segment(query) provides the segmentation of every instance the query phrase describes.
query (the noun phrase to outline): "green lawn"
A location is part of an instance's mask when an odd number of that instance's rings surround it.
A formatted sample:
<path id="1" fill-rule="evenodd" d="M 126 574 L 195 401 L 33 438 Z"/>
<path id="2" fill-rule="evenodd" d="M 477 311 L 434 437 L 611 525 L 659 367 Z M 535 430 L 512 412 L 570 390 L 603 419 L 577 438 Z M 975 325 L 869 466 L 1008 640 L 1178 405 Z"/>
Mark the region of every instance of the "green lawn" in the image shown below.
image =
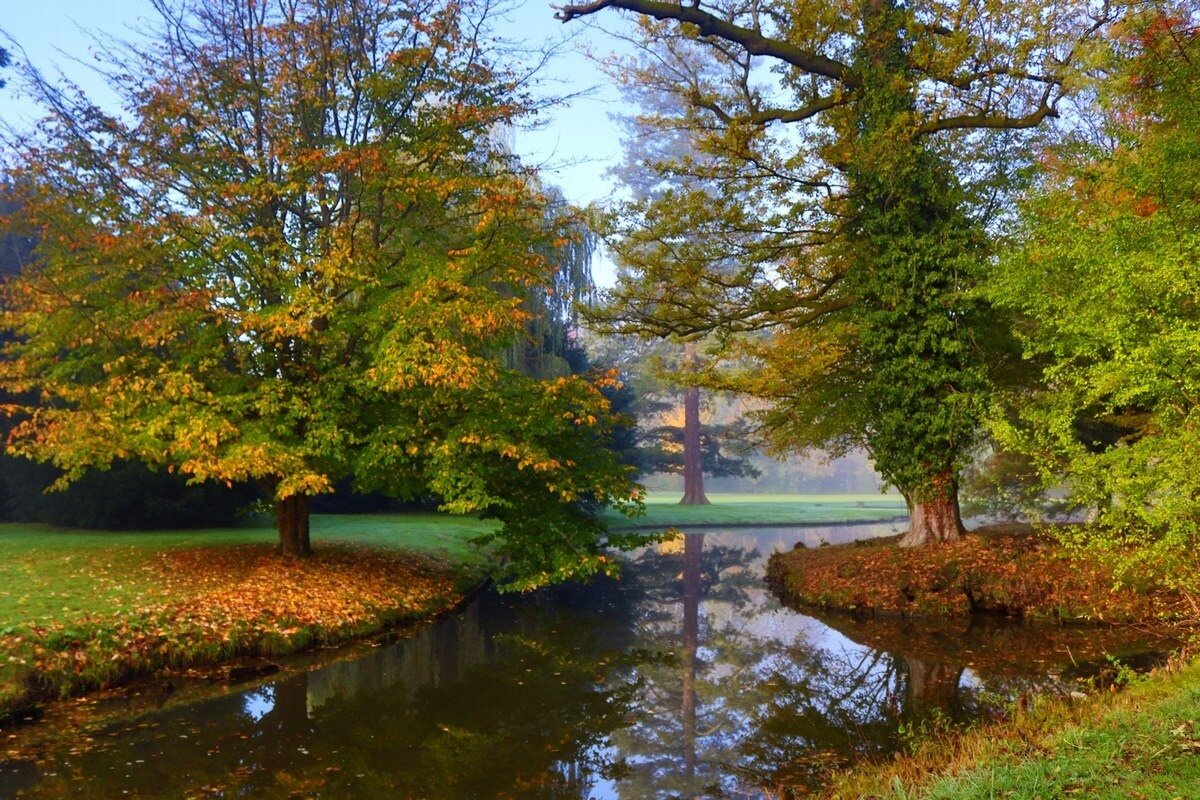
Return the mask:
<path id="1" fill-rule="evenodd" d="M 1093 800 L 1169 800 L 1200 797 L 1200 660 L 1173 671 L 1149 675 L 1121 694 L 1095 696 L 1075 707 L 1053 699 L 1029 716 L 997 729 L 986 727 L 967 733 L 958 742 L 930 743 L 914 756 L 868 770 L 869 780 L 857 779 L 853 773 L 827 791 L 830 798 L 886 798 L 890 800 L 987 800 L 1009 798 L 1016 800 L 1067 800 L 1072 797 Z"/>
<path id="2" fill-rule="evenodd" d="M 159 597 L 159 587 L 146 584 L 140 566 L 153 554 L 167 548 L 275 542 L 277 534 L 266 517 L 236 528 L 175 531 L 123 532 L 84 531 L 23 524 L 0 524 L 0 631 L 11 625 L 52 620 L 67 622 L 85 613 L 126 610 Z M 679 506 L 676 493 L 658 492 L 647 497 L 645 516 L 629 520 L 609 511 L 608 521 L 615 526 L 661 527 L 697 525 L 768 525 L 879 520 L 905 514 L 903 499 L 897 496 L 853 495 L 710 494 L 711 506 Z M 440 554 L 453 563 L 477 564 L 481 556 L 467 540 L 492 528 L 493 523 L 432 513 L 380 515 L 315 515 L 312 519 L 313 545 L 338 541 Z"/>
<path id="3" fill-rule="evenodd" d="M 903 498 L 897 495 L 861 494 L 829 495 L 798 495 L 731 493 L 709 493 L 710 506 L 682 506 L 678 504 L 680 494 L 672 492 L 651 492 L 646 501 L 646 515 L 628 520 L 610 511 L 607 516 L 613 527 L 669 527 L 737 525 L 775 525 L 878 521 L 905 515 L 907 511 Z"/>
<path id="4" fill-rule="evenodd" d="M 11 625 L 53 620 L 68 622 L 86 613 L 124 611 L 160 598 L 160 587 L 146 584 L 141 566 L 155 553 L 171 548 L 275 542 L 278 537 L 269 519 L 263 518 L 237 528 L 134 532 L 85 531 L 24 524 L 0 524 L 0 632 Z M 491 529 L 492 525 L 470 518 L 427 513 L 385 515 L 314 515 L 310 529 L 315 548 L 335 541 L 382 547 L 396 547 L 442 556 L 454 564 L 472 564 L 481 558 L 467 540 Z"/>

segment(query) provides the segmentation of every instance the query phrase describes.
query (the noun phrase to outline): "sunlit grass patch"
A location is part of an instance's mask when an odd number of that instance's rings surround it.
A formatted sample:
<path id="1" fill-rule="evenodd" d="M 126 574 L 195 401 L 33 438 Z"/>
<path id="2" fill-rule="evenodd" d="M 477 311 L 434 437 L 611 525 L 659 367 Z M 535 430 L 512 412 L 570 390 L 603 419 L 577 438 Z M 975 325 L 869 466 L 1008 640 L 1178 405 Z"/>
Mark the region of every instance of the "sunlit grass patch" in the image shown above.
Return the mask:
<path id="1" fill-rule="evenodd" d="M 728 493 L 708 493 L 709 505 L 697 506 L 679 505 L 680 494 L 672 492 L 651 492 L 646 498 L 646 515 L 626 520 L 615 513 L 609 512 L 609 522 L 616 527 L 631 525 L 641 527 L 656 527 L 774 525 L 810 524 L 883 521 L 905 516 L 908 512 L 903 498 L 897 495 L 861 494 L 831 495 L 807 495 Z"/>
<path id="2" fill-rule="evenodd" d="M 15 525 L 0 526 L 0 715 L 22 713 L 36 699 L 74 694 L 164 667 L 216 662 L 239 655 L 286 653 L 315 643 L 338 641 L 449 607 L 470 582 L 478 581 L 482 557 L 468 542 L 491 526 L 472 519 L 423 514 L 313 518 L 314 557 L 302 560 L 280 559 L 274 552 L 275 532 L 264 524 L 225 530 L 110 533 Z"/>

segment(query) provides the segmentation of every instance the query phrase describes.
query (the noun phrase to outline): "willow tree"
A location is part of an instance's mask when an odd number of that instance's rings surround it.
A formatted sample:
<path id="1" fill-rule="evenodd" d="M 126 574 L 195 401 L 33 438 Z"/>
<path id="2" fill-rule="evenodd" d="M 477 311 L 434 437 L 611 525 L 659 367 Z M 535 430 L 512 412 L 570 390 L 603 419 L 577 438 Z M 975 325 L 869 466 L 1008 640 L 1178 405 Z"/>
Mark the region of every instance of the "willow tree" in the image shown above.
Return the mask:
<path id="1" fill-rule="evenodd" d="M 115 115 L 26 71 L 24 76 L 50 112 L 38 131 L 10 145 L 22 212 L 8 224 L 38 235 L 34 263 L 5 287 L 4 324 L 17 335 L 0 365 L 4 388 L 42 394 L 10 435 L 10 451 L 58 465 L 67 483 L 88 468 L 131 458 L 185 473 L 196 481 L 259 482 L 275 499 L 283 553 L 308 552 L 308 499 L 349 474 L 365 489 L 442 497 L 451 512 L 480 511 L 501 519 L 507 552 L 527 567 L 526 584 L 611 568 L 600 551 L 601 528 L 578 500 L 628 501 L 635 489 L 602 444 L 609 424 L 608 406 L 596 385 L 577 377 L 543 382 L 503 366 L 501 355 L 529 322 L 521 297 L 551 277 L 544 253 L 561 234 L 550 226 L 535 179 L 500 147 L 493 132 L 529 110 L 521 75 L 508 72 L 487 49 L 486 3 L 364 0 L 183 0 L 154 0 L 162 19 L 155 39 L 140 49 L 115 50 L 108 78 L 124 107 Z"/>
<path id="2" fill-rule="evenodd" d="M 716 333 L 718 355 L 736 368 L 710 371 L 709 384 L 748 392 L 770 401 L 762 418 L 773 445 L 780 450 L 822 445 L 835 450 L 864 446 L 884 479 L 904 493 L 912 510 L 907 546 L 957 538 L 962 529 L 957 500 L 958 474 L 974 446 L 991 364 L 978 343 L 988 315 L 971 293 L 988 258 L 982 181 L 997 173 L 990 151 L 1057 114 L 1077 51 L 1103 21 L 1088 17 L 1086 4 L 1002 0 L 984 3 L 856 1 L 599 0 L 559 7 L 563 22 L 613 9 L 636 15 L 642 54 L 617 68 L 617 78 L 675 97 L 683 111 L 647 115 L 645 122 L 664 130 L 686 130 L 695 155 L 646 164 L 663 176 L 683 176 L 684 184 L 650 201 L 630 203 L 609 219 L 618 252 L 638 275 L 616 292 L 613 320 L 624 330 L 679 337 Z"/>
<path id="3" fill-rule="evenodd" d="M 579 311 L 589 304 L 596 290 L 592 272 L 592 265 L 598 241 L 596 235 L 587 224 L 579 208 L 572 207 L 557 187 L 550 187 L 544 191 L 547 201 L 545 211 L 547 228 L 561 232 L 559 239 L 540 243 L 539 251 L 550 268 L 543 283 L 528 287 L 523 305 L 528 314 L 525 337 L 514 344 L 507 356 L 507 363 L 532 375 L 554 377 L 571 373 L 578 364 L 571 364 L 572 350 L 582 351 L 577 339 L 580 324 Z"/>

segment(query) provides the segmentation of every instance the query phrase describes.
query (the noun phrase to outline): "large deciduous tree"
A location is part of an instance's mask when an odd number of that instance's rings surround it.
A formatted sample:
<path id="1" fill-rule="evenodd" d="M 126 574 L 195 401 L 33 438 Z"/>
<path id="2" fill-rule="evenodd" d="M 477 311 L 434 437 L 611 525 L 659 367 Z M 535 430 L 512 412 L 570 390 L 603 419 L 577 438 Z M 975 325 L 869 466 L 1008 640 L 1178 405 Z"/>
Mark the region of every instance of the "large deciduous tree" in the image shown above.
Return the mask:
<path id="1" fill-rule="evenodd" d="M 761 418 L 776 449 L 865 447 L 883 478 L 903 491 L 912 509 L 905 545 L 956 539 L 962 528 L 957 499 L 958 472 L 971 455 L 993 365 L 982 344 L 990 316 L 973 292 L 989 254 L 985 235 L 998 150 L 1013 140 L 1012 131 L 1032 128 L 1056 114 L 1078 46 L 1100 25 L 1080 2 L 901 3 L 889 0 L 765 2 L 600 0 L 560 7 L 564 22 L 612 8 L 638 15 L 642 55 L 620 67 L 620 78 L 675 97 L 682 112 L 647 114 L 646 123 L 664 130 L 685 130 L 693 142 L 688 155 L 646 163 L 664 178 L 684 178 L 660 196 L 632 203 L 610 218 L 615 246 L 638 277 L 618 290 L 612 318 L 621 330 L 679 337 L 715 333 L 716 353 L 736 368 L 709 371 L 708 384 L 749 392 L 772 402 Z"/>
<path id="2" fill-rule="evenodd" d="M 348 474 L 364 489 L 442 498 L 451 512 L 481 511 L 502 521 L 506 553 L 521 556 L 526 584 L 611 568 L 600 548 L 601 529 L 580 501 L 627 502 L 635 491 L 624 468 L 602 447 L 611 419 L 599 387 L 577 376 L 544 381 L 504 366 L 502 353 L 527 330 L 526 291 L 551 279 L 546 253 L 562 246 L 534 177 L 506 152 L 495 132 L 529 110 L 521 75 L 506 70 L 486 47 L 488 5 L 432 0 L 182 0 L 154 0 L 162 22 L 152 43 L 117 51 L 107 75 L 125 107 L 109 114 L 72 89 L 57 89 L 28 69 L 24 75 L 50 111 L 39 131 L 9 145 L 21 210 L 8 224 L 39 237 L 34 263 L 5 286 L 5 327 L 17 334 L 0 366 L 5 388 L 40 392 L 43 402 L 25 409 L 9 440 L 11 451 L 59 465 L 67 483 L 87 468 L 129 458 L 183 472 L 197 481 L 259 482 L 275 500 L 283 553 L 308 552 L 308 501 Z"/>
<path id="3" fill-rule="evenodd" d="M 1115 60 L 1098 94 L 1106 117 L 1101 139 L 1077 137 L 1046 154 L 1042 184 L 1025 198 L 1017 246 L 1000 263 L 987 288 L 996 302 L 1019 311 L 1027 322 L 1019 328 L 1029 357 L 1042 368 L 1041 391 L 1013 394 L 1011 410 L 997 425 L 1005 444 L 1033 458 L 1052 485 L 1068 487 L 1072 500 L 1096 510 L 1095 525 L 1075 527 L 1072 533 L 1113 553 L 1119 566 L 1134 568 L 1146 562 L 1173 582 L 1194 590 L 1197 579 L 1192 566 L 1200 533 L 1200 277 L 1200 16 L 1192 3 L 1149 4 L 1123 23 L 1112 42 Z"/>

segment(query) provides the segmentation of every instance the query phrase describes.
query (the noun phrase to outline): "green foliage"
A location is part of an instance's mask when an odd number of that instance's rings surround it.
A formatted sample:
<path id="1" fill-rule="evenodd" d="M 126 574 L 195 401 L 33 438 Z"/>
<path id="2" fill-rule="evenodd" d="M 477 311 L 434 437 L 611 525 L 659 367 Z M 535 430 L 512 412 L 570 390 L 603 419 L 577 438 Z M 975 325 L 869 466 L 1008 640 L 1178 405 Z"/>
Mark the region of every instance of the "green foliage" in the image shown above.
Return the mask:
<path id="1" fill-rule="evenodd" d="M 336 3 L 302 0 L 288 16 L 274 5 L 210 15 L 204 3 L 163 4 L 162 42 L 114 56 L 108 77 L 125 108 L 117 116 L 28 76 L 51 114 L 35 139 L 12 145 L 18 210 L 5 227 L 38 237 L 34 264 L 5 286 L 4 326 L 18 337 L 6 348 L 0 379 L 12 393 L 39 392 L 39 401 L 19 404 L 10 450 L 60 467 L 63 486 L 93 468 L 131 459 L 181 472 L 194 481 L 259 482 L 277 499 L 330 492 L 337 481 L 351 474 L 362 491 L 381 490 L 402 498 L 437 496 L 455 513 L 484 512 L 502 519 L 516 536 L 532 535 L 547 508 L 579 535 L 596 535 L 577 504 L 586 496 L 620 505 L 636 495 L 628 473 L 603 446 L 613 423 L 600 386 L 580 376 L 544 380 L 504 364 L 503 353 L 526 337 L 532 312 L 522 298 L 553 280 L 548 257 L 566 238 L 533 178 L 491 134 L 528 111 L 523 75 L 511 72 L 486 45 L 487 4 Z"/>
<path id="2" fill-rule="evenodd" d="M 1022 335 L 1027 355 L 1044 363 L 1040 391 L 1014 396 L 1017 417 L 997 419 L 995 427 L 1006 446 L 1033 456 L 1048 483 L 1064 481 L 1076 503 L 1095 510 L 1095 525 L 1081 530 L 1074 542 L 1108 550 L 1125 578 L 1137 581 L 1144 567 L 1194 589 L 1197 577 L 1181 561 L 1200 542 L 1200 436 L 1200 317 L 1196 312 L 1200 288 L 1200 117 L 1198 100 L 1200 43 L 1194 17 L 1157 8 L 1128 20 L 1113 48 L 1120 56 L 1104 90 L 1111 148 L 1078 143 L 1049 155 L 1044 186 L 1024 202 L 1020 246 L 1004 260 L 989 289 L 994 300 L 1027 315 Z"/>
<path id="3" fill-rule="evenodd" d="M 1050 117 L 1096 24 L 1078 4 L 1007 3 L 958 9 L 925 4 L 869 3 L 738 3 L 667 4 L 636 0 L 607 3 L 564 6 L 559 16 L 567 20 L 615 6 L 638 14 L 647 57 L 621 65 L 620 80 L 655 98 L 640 121 L 662 139 L 642 159 L 634 200 L 606 217 L 607 230 L 628 273 L 603 316 L 616 331 L 704 341 L 714 357 L 699 380 L 703 386 L 744 392 L 764 401 L 758 418 L 777 452 L 818 447 L 840 454 L 862 446 L 885 479 L 916 503 L 954 498 L 959 471 L 974 451 L 998 356 L 993 315 L 974 291 L 989 260 L 985 232 L 1018 164 L 1011 160 L 1016 134 Z M 1014 35 L 999 51 L 979 49 L 997 23 Z M 669 153 L 660 143 L 683 137 L 687 145 Z"/>
<path id="4" fill-rule="evenodd" d="M 574 338 L 578 332 L 578 308 L 589 303 L 595 290 L 591 269 L 592 261 L 598 243 L 596 235 L 585 224 L 578 210 L 570 206 L 558 188 L 550 187 L 546 192 L 546 225 L 560 233 L 559 239 L 538 242 L 538 249 L 550 267 L 543 281 L 528 287 L 523 304 L 530 315 L 526 325 L 526 336 L 514 343 L 507 355 L 507 365 L 534 376 L 551 378 L 586 372 L 586 353 Z"/>
<path id="5" fill-rule="evenodd" d="M 991 450 L 973 463 L 963 472 L 961 486 L 963 513 L 968 516 L 986 515 L 999 519 L 1017 519 L 1029 513 L 1039 517 L 1064 515 L 1073 509 L 1069 500 L 1048 495 L 1041 479 L 1034 459 L 1024 454 L 1002 449 Z"/>
<path id="6" fill-rule="evenodd" d="M 729 425 L 703 425 L 700 433 L 702 471 L 706 475 L 716 478 L 757 478 L 761 473 L 747 460 L 750 426 L 743 419 Z M 677 425 L 657 425 L 645 429 L 640 436 L 639 469 L 642 474 L 683 474 L 684 427 Z"/>
<path id="7" fill-rule="evenodd" d="M 862 402 L 842 423 L 870 450 L 879 473 L 916 503 L 943 494 L 968 461 L 978 426 L 978 413 L 989 388 L 985 370 L 971 340 L 978 303 L 967 292 L 978 281 L 984 257 L 981 235 L 962 209 L 967 197 L 958 185 L 949 163 L 924 142 L 905 140 L 915 102 L 907 86 L 897 92 L 890 75 L 897 69 L 887 60 L 903 61 L 908 54 L 897 40 L 884 65 L 860 64 L 865 83 L 862 98 L 851 121 L 858 138 L 845 170 L 849 182 L 842 258 L 849 260 L 844 281 L 850 321 L 836 345 L 851 354 L 841 362 L 839 381 L 854 386 Z M 877 57 L 869 46 L 859 56 L 865 62 Z"/>

